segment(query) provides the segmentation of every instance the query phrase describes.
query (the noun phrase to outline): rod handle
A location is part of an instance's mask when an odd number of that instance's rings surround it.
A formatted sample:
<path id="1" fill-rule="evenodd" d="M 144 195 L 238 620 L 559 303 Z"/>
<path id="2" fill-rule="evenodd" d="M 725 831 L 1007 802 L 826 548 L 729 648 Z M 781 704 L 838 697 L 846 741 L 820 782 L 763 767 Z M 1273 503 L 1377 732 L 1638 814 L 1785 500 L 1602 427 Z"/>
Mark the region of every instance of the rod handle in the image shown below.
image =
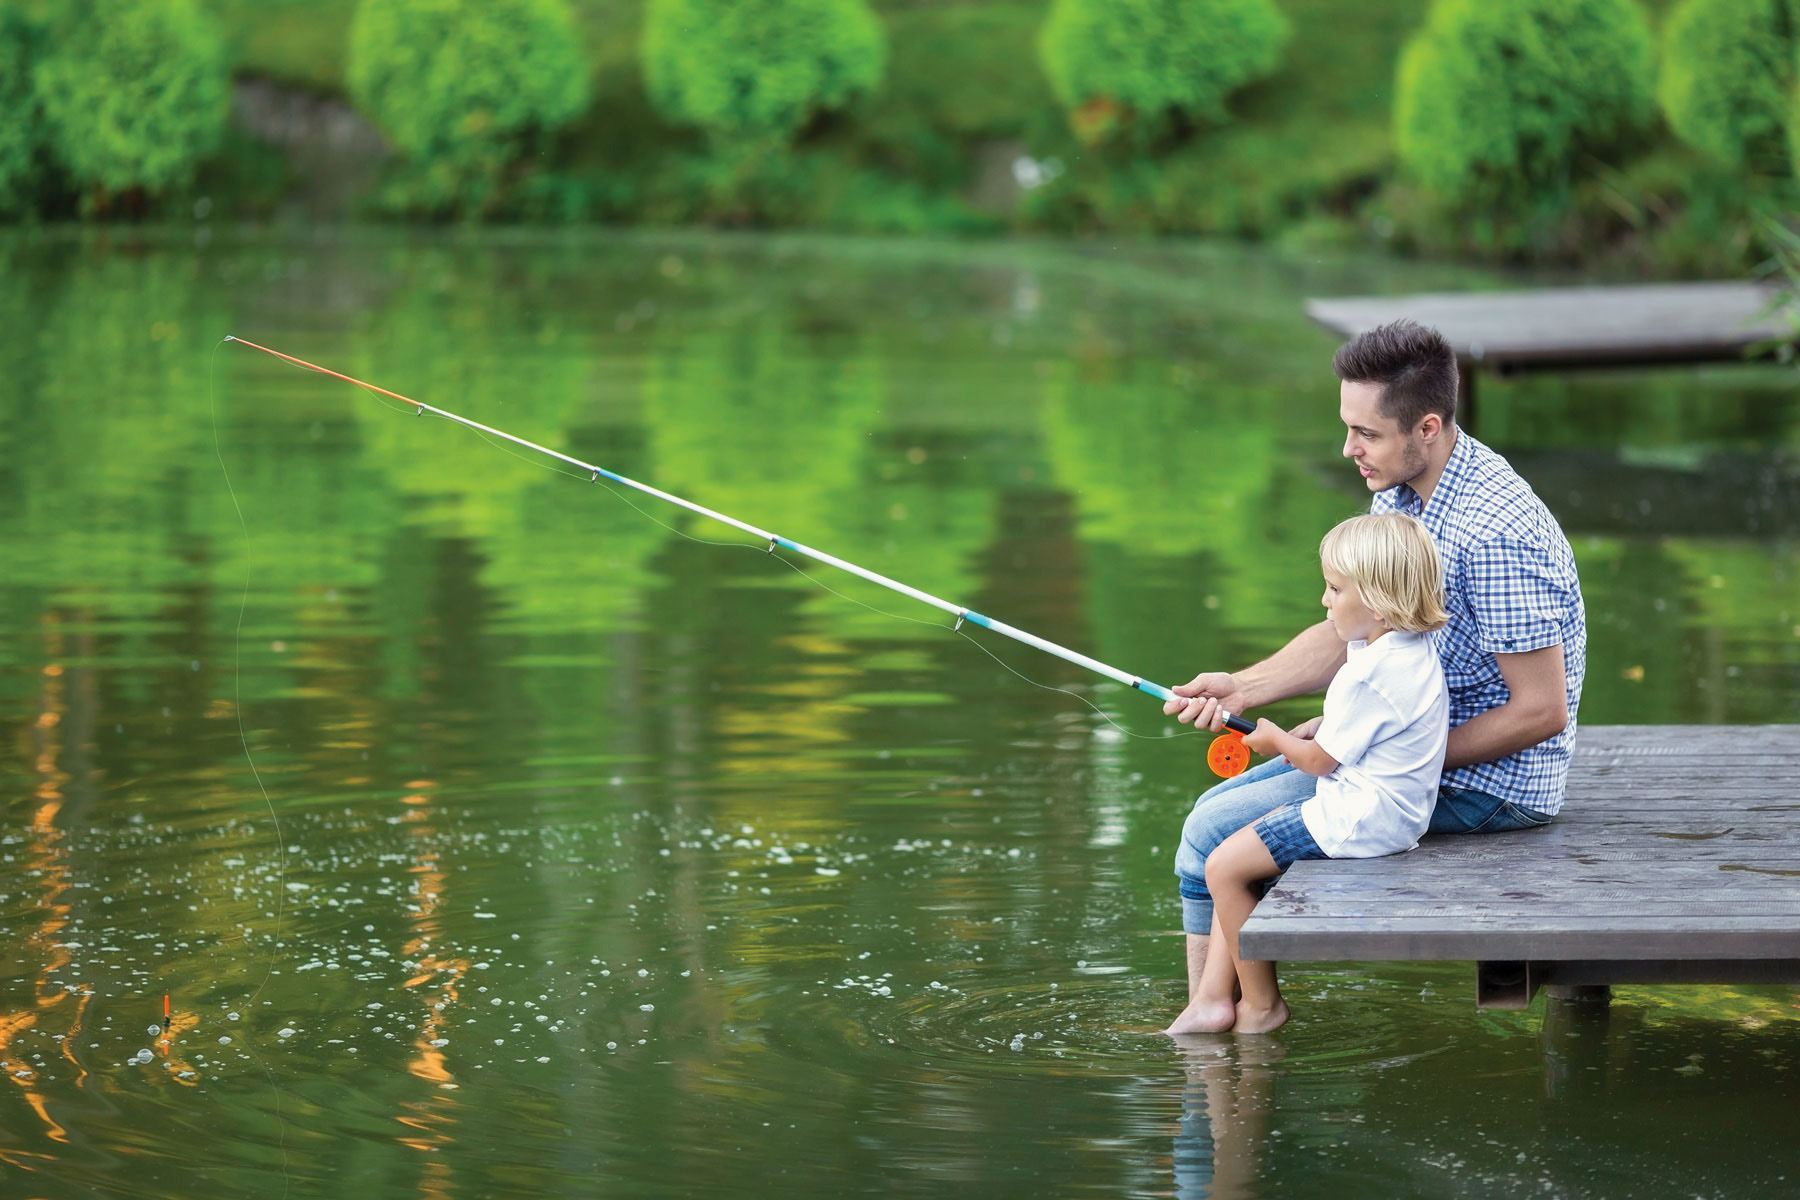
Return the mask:
<path id="1" fill-rule="evenodd" d="M 1228 729 L 1243 734 L 1253 733 L 1256 727 L 1255 723 L 1242 717 L 1236 716 L 1227 712 L 1223 716 L 1224 726 Z"/>

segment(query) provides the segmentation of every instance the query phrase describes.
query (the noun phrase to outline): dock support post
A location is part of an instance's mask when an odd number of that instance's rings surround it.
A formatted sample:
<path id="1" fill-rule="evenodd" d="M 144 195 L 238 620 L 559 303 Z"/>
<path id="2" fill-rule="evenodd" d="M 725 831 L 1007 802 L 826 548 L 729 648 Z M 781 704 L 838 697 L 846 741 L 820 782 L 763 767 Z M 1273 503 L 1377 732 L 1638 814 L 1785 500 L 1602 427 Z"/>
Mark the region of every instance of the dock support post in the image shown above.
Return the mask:
<path id="1" fill-rule="evenodd" d="M 1475 382 L 1476 363 L 1459 357 L 1457 362 L 1458 376 L 1458 390 L 1456 404 L 1456 421 L 1459 426 L 1474 432 L 1476 427 Z"/>
<path id="2" fill-rule="evenodd" d="M 1534 995 L 1543 983 L 1543 970 L 1539 964 L 1528 961 L 1503 960 L 1477 962 L 1477 1008 L 1482 1009 L 1523 1009 L 1529 1006 Z"/>

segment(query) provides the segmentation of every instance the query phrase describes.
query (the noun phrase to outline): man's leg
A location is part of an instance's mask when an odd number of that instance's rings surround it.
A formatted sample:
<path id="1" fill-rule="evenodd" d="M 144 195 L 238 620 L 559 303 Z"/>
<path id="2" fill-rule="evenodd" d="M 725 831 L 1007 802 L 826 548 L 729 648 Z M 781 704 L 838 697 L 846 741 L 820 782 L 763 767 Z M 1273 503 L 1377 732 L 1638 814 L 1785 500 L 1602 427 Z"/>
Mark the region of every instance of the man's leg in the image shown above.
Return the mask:
<path id="1" fill-rule="evenodd" d="M 1304 801 L 1316 791 L 1316 778 L 1299 771 L 1283 760 L 1272 760 L 1213 788 L 1199 798 L 1184 825 L 1182 839 L 1176 855 L 1176 872 L 1179 877 L 1186 946 L 1190 1005 L 1198 992 L 1207 956 L 1207 945 L 1213 919 L 1213 904 L 1205 882 L 1205 858 L 1232 834 L 1275 809 Z"/>
<path id="2" fill-rule="evenodd" d="M 1190 1003 L 1165 1032 L 1173 1034 L 1228 1031 L 1232 1028 L 1237 1018 L 1235 960 L 1221 930 L 1219 911 L 1215 911 L 1214 922 L 1207 941 L 1209 948 L 1203 959 L 1198 985 L 1191 988 Z"/>
<path id="3" fill-rule="evenodd" d="M 1441 785 L 1428 830 L 1432 833 L 1491 833 L 1538 827 L 1551 821 L 1551 816 L 1522 808 L 1490 794 L 1474 789 Z"/>

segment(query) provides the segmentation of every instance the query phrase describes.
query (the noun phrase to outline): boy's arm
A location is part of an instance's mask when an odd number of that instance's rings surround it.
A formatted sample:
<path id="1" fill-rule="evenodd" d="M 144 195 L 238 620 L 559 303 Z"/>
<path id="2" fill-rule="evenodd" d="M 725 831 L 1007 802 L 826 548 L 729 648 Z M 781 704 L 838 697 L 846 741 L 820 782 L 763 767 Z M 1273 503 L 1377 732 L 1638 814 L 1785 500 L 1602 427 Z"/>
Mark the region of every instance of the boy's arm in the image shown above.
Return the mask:
<path id="1" fill-rule="evenodd" d="M 1218 730 L 1223 727 L 1222 712 L 1239 713 L 1280 700 L 1324 689 L 1346 660 L 1346 645 L 1326 620 L 1304 630 L 1268 659 L 1234 673 L 1208 672 L 1170 689 L 1188 700 L 1165 702 L 1165 715 L 1179 715 L 1177 720 Z"/>
<path id="2" fill-rule="evenodd" d="M 1267 757 L 1284 756 L 1296 769 L 1313 776 L 1323 776 L 1336 769 L 1339 763 L 1314 740 L 1301 738 L 1283 730 L 1266 719 L 1260 719 L 1254 732 L 1243 736 L 1245 745 L 1254 751 Z"/>

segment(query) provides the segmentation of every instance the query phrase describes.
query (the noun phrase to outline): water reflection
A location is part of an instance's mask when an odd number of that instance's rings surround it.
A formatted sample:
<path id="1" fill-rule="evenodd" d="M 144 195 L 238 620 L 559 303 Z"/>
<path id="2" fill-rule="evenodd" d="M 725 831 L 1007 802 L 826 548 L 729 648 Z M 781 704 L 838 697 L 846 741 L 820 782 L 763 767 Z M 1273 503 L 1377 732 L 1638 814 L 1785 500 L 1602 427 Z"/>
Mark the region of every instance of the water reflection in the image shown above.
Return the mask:
<path id="1" fill-rule="evenodd" d="M 1270 1038 L 1184 1037 L 1175 1040 L 1184 1071 L 1181 1123 L 1173 1151 L 1174 1191 L 1179 1200 L 1234 1200 L 1262 1195 L 1263 1160 L 1273 1107 L 1273 1092 L 1285 1048 Z"/>
<path id="2" fill-rule="evenodd" d="M 1272 1188 L 1593 1192 L 1649 1154 L 1693 1192 L 1769 1183 L 1792 1165 L 1780 1147 L 1735 1162 L 1669 1132 L 1687 1087 L 1754 1132 L 1795 1065 L 1777 1035 L 1795 1019 L 1786 992 L 1625 991 L 1606 1035 L 1473 1016 L 1464 970 L 1387 966 L 1302 973 L 1310 1017 L 1281 1038 L 1176 1047 L 1150 1033 L 1182 984 L 1167 861 L 1203 750 L 1138 697 L 1011 643 L 972 645 L 933 613 L 665 510 L 650 510 L 314 376 L 211 348 L 229 330 L 305 354 L 715 505 L 1157 679 L 1259 654 L 1314 610 L 1316 536 L 1365 498 L 1337 459 L 1326 338 L 1299 317 L 1298 296 L 1393 267 L 1300 264 L 1263 256 L 708 238 L 220 238 L 200 256 L 162 248 L 153 232 L 118 241 L 0 240 L 4 430 L 19 452 L 1 457 L 0 718 L 8 730 L 0 888 L 5 924 L 0 1157 L 44 1195 L 335 1195 L 352 1175 L 369 1195 L 937 1191 L 1264 1194 Z M 1784 493 L 1800 412 L 1789 393 L 1710 374 L 1631 402 L 1637 380 L 1510 384 L 1489 407 L 1494 433 L 1573 529 L 1593 619 L 1589 720 L 1792 720 L 1800 690 L 1793 515 Z M 1778 480 L 1755 519 L 1702 528 L 1658 489 L 1700 485 L 1677 457 L 1690 443 Z M 164 990 L 178 1013 L 169 1059 L 136 1062 Z M 1598 1085 L 1619 1127 L 1576 1111 Z M 1583 1127 L 1578 1143 L 1544 1136 L 1546 1119 Z"/>

